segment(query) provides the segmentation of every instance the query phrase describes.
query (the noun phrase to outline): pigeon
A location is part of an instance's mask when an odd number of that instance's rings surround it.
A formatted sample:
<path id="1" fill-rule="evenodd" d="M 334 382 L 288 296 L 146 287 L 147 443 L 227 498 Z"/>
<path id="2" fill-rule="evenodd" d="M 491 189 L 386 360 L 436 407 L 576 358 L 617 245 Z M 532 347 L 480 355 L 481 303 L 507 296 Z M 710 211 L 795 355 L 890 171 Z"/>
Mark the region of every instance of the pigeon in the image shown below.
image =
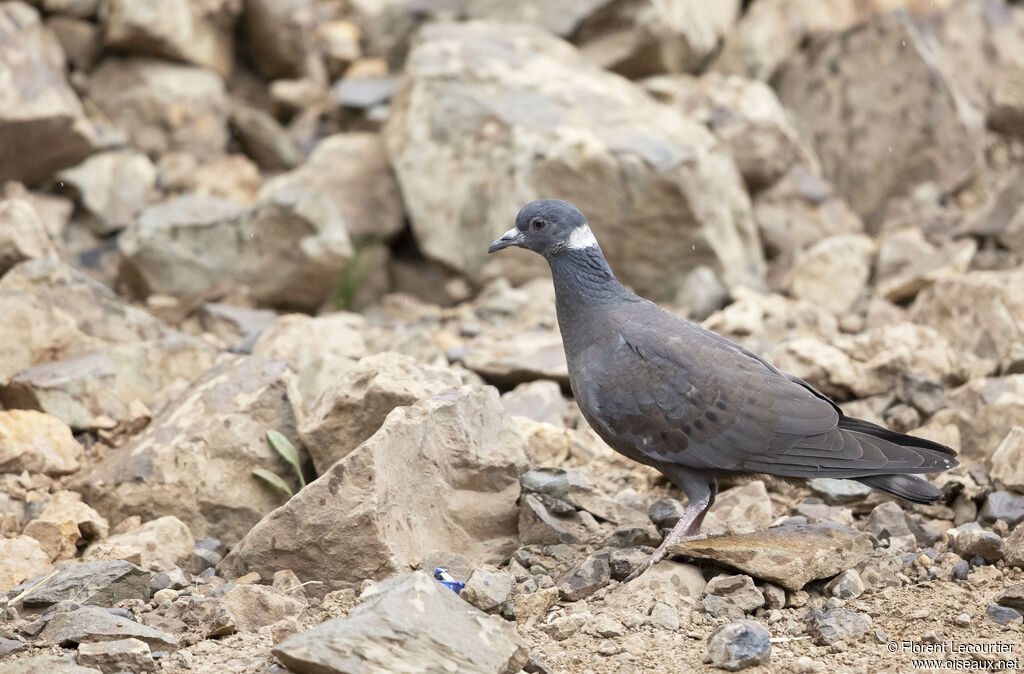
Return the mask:
<path id="1" fill-rule="evenodd" d="M 853 479 L 872 488 L 915 503 L 932 503 L 943 493 L 918 475 L 945 471 L 958 465 L 953 449 L 928 440 L 897 433 L 867 421 L 844 415 L 837 404 L 805 381 L 784 372 L 742 346 L 637 296 L 617 280 L 583 214 L 567 201 L 548 199 L 529 202 L 517 215 L 514 226 L 489 246 L 488 254 L 514 246 L 540 253 L 549 263 L 555 290 L 556 311 L 568 367 L 570 385 L 583 416 L 596 433 L 618 453 L 658 470 L 685 493 L 689 501 L 680 519 L 649 559 L 632 574 L 634 578 L 664 557 L 672 544 L 700 537 L 701 524 L 717 493 L 719 478 L 735 475 L 769 475 L 787 479 L 826 477 Z"/>

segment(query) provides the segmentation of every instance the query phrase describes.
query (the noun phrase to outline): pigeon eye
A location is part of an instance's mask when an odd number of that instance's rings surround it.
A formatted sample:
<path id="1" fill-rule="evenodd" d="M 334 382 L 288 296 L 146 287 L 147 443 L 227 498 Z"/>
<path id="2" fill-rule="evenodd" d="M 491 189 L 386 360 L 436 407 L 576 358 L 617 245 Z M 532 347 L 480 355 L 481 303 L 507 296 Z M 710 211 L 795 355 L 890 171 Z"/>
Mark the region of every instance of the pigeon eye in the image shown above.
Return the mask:
<path id="1" fill-rule="evenodd" d="M 534 230 L 539 230 L 544 228 L 545 223 L 542 219 L 536 218 L 531 221 L 531 225 Z"/>

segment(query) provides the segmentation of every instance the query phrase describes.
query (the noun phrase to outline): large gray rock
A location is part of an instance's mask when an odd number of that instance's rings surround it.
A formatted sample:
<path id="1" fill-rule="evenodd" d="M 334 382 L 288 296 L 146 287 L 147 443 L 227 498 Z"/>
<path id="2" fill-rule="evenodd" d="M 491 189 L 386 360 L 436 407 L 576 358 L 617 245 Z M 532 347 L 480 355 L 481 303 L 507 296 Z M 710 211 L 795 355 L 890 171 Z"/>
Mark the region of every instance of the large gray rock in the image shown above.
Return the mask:
<path id="1" fill-rule="evenodd" d="M 778 527 L 750 534 L 718 536 L 679 543 L 668 549 L 674 554 L 712 560 L 738 569 L 759 579 L 774 583 L 790 590 L 799 590 L 810 581 L 833 576 L 858 564 L 865 559 L 872 549 L 869 535 L 843 527 L 825 524 Z"/>
<path id="2" fill-rule="evenodd" d="M 292 569 L 302 580 L 343 580 L 353 582 L 390 575 L 435 550 L 457 550 L 475 562 L 499 560 L 516 542 L 520 474 L 526 469 L 526 443 L 511 417 L 502 409 L 497 392 L 490 387 L 464 387 L 394 409 L 377 432 L 283 506 L 261 520 L 217 567 L 229 577 L 256 570 L 265 577 L 282 568 Z"/>
<path id="3" fill-rule="evenodd" d="M 150 207 L 117 240 L 122 257 L 121 274 L 136 293 L 143 296 L 156 293 L 186 298 L 222 285 L 240 285 L 249 288 L 252 298 L 261 305 L 308 310 L 314 309 L 335 290 L 353 250 L 340 215 L 334 204 L 323 196 L 279 193 L 250 210 L 225 199 L 188 195 Z"/>
<path id="4" fill-rule="evenodd" d="M 218 75 L 205 69 L 144 57 L 131 58 L 106 58 L 91 75 L 89 97 L 115 126 L 126 132 L 135 147 L 150 154 L 162 154 L 169 151 L 187 151 L 201 158 L 213 158 L 223 154 L 228 138 L 229 106 L 224 83 Z"/>
<path id="5" fill-rule="evenodd" d="M 419 363 L 409 356 L 392 352 L 385 352 L 363 358 L 324 392 L 306 416 L 301 429 L 302 436 L 319 474 L 325 473 L 336 462 L 346 456 L 376 432 L 395 407 L 410 405 L 424 398 L 461 386 L 462 382 L 458 374 L 449 369 Z"/>
<path id="6" fill-rule="evenodd" d="M 706 129 L 647 96 L 639 87 L 619 77 L 586 65 L 572 47 L 535 28 L 481 23 L 427 26 L 411 55 L 385 131 L 385 141 L 400 184 L 416 238 L 425 255 L 475 279 L 483 278 L 485 265 L 520 279 L 544 274 L 542 261 L 525 253 L 487 260 L 486 245 L 510 226 L 512 215 L 526 200 L 556 194 L 580 205 L 622 280 L 643 294 L 664 300 L 674 297 L 687 271 L 702 264 L 711 268 L 728 284 L 760 282 L 763 260 L 746 193 L 734 162 Z"/>
<path id="7" fill-rule="evenodd" d="M 152 199 L 158 170 L 145 154 L 130 149 L 94 154 L 80 164 L 60 172 L 57 177 L 76 194 L 81 205 L 92 216 L 87 222 L 91 230 L 98 235 L 108 235 L 129 225 Z"/>
<path id="8" fill-rule="evenodd" d="M 381 242 L 394 237 L 404 226 L 404 212 L 399 189 L 387 160 L 383 145 L 377 133 L 344 133 L 329 136 L 320 141 L 303 164 L 294 170 L 267 181 L 260 193 L 265 197 L 280 192 L 298 195 L 317 193 L 322 194 L 332 201 L 341 215 L 346 231 L 359 242 Z"/>
<path id="9" fill-rule="evenodd" d="M 53 33 L 43 25 L 36 10 L 21 1 L 0 3 L 0 148 L 0 182 L 11 179 L 35 183 L 51 175 L 54 171 L 78 163 L 93 150 L 97 142 L 91 125 L 86 119 L 80 102 L 66 80 L 64 52 Z"/>
<path id="10" fill-rule="evenodd" d="M 290 671 L 313 674 L 366 673 L 380 671 L 400 671 L 412 663 L 424 671 L 452 671 L 487 674 L 515 674 L 527 661 L 530 650 L 511 624 L 496 616 L 489 616 L 461 599 L 446 587 L 424 573 L 412 572 L 388 578 L 375 586 L 370 597 L 343 618 L 332 620 L 289 638 L 274 648 L 273 653 Z"/>
<path id="11" fill-rule="evenodd" d="M 770 661 L 771 651 L 770 635 L 763 625 L 755 621 L 741 620 L 725 624 L 718 628 L 709 636 L 706 647 L 708 658 L 715 667 L 729 671 L 737 671 L 758 665 L 765 665 Z"/>
<path id="12" fill-rule="evenodd" d="M 897 12 L 879 16 L 844 33 L 819 37 L 808 50 L 792 58 L 779 74 L 778 91 L 781 101 L 807 126 L 825 172 L 861 216 L 874 216 L 890 197 L 907 195 L 919 182 L 932 181 L 943 192 L 951 192 L 973 178 L 980 159 L 983 120 L 980 114 L 969 106 L 925 32 L 907 13 Z M 861 133 L 849 134 L 850 129 L 860 129 Z"/>
<path id="13" fill-rule="evenodd" d="M 171 329 L 149 314 L 126 303 L 105 286 L 58 262 L 40 260 L 23 262 L 0 279 L 0 311 L 10 319 L 0 323 L 0 398 L 8 408 L 36 409 L 54 415 L 75 429 L 102 427 L 139 417 L 138 402 L 150 410 L 159 411 L 212 364 L 216 350 L 206 343 Z"/>
<path id="14" fill-rule="evenodd" d="M 32 578 L 12 589 L 9 594 L 13 597 L 26 593 L 22 600 L 23 606 L 39 608 L 50 606 L 61 601 L 72 600 L 80 604 L 100 606 L 111 606 L 126 599 L 136 599 L 144 602 L 149 600 L 151 573 L 128 562 L 119 560 L 79 562 L 68 562 L 60 565 L 54 575 L 44 574 Z"/>
<path id="15" fill-rule="evenodd" d="M 983 459 L 989 458 L 1014 426 L 1024 426 L 1024 375 L 1011 375 L 1003 377 L 976 378 L 948 392 L 946 399 L 946 408 L 939 411 L 932 417 L 931 423 L 937 425 L 953 425 L 958 429 L 961 442 L 960 451 L 964 456 Z"/>
<path id="16" fill-rule="evenodd" d="M 296 397 L 294 377 L 284 362 L 253 356 L 225 356 L 199 379 L 178 400 L 129 443 L 111 452 L 80 477 L 77 488 L 88 502 L 116 522 L 135 514 L 146 520 L 172 514 L 184 522 L 195 535 L 237 541 L 263 516 L 281 503 L 281 494 L 252 475 L 253 469 L 262 468 L 278 474 L 294 491 L 298 486 L 293 470 L 266 441 L 267 430 L 278 430 L 299 447 L 295 413 Z"/>
<path id="17" fill-rule="evenodd" d="M 164 57 L 174 60 L 183 61 L 212 69 L 225 76 L 231 73 L 233 54 L 233 25 L 242 7 L 242 0 L 158 0 L 154 2 L 134 2 L 130 0 L 105 0 L 102 4 L 105 42 L 107 46 L 124 51 Z"/>
<path id="18" fill-rule="evenodd" d="M 84 606 L 75 610 L 55 614 L 45 626 L 38 637 L 46 644 L 66 646 L 85 642 L 110 641 L 132 638 L 145 642 L 154 650 L 175 650 L 179 647 L 176 639 L 154 628 L 142 625 L 122 616 L 113 615 L 103 608 L 92 606 Z"/>

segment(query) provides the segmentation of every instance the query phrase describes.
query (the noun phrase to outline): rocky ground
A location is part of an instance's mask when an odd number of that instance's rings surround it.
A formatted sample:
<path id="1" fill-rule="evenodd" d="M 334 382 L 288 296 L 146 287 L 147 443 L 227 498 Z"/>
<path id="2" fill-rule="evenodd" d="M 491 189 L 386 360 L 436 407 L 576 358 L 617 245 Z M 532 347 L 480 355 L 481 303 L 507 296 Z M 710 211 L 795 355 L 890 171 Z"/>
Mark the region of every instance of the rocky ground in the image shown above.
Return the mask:
<path id="1" fill-rule="evenodd" d="M 9 0 L 0 2 L 0 509 L 0 672 L 668 672 L 743 669 L 800 673 L 1020 668 L 1024 634 L 1024 5 L 995 0 L 720 0 L 603 0 L 406 2 L 402 0 Z M 633 583 L 621 583 L 680 516 L 682 494 L 657 474 L 617 456 L 590 431 L 571 399 L 546 268 L 536 255 L 485 253 L 525 201 L 561 196 L 582 207 L 620 279 L 641 293 L 745 345 L 839 400 L 848 413 L 955 447 L 962 466 L 933 478 L 945 497 L 930 507 L 895 502 L 848 481 L 727 483 L 704 527 L 717 536 L 675 547 L 673 555 Z"/>

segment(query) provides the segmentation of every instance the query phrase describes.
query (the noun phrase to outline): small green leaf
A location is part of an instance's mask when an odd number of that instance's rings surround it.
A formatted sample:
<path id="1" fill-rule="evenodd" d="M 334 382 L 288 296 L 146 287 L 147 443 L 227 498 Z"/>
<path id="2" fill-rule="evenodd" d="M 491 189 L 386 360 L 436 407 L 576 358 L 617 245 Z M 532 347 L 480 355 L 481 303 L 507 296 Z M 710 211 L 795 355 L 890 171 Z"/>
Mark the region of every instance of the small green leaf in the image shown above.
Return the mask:
<path id="1" fill-rule="evenodd" d="M 293 492 L 286 482 L 281 477 L 274 473 L 261 468 L 256 468 L 251 472 L 254 476 L 259 478 L 276 488 L 285 493 L 289 499 L 293 496 Z"/>
<path id="2" fill-rule="evenodd" d="M 274 429 L 267 432 L 267 439 L 280 456 L 292 466 L 298 478 L 301 487 L 305 487 L 306 483 L 302 474 L 298 452 L 292 443 L 282 434 Z"/>

